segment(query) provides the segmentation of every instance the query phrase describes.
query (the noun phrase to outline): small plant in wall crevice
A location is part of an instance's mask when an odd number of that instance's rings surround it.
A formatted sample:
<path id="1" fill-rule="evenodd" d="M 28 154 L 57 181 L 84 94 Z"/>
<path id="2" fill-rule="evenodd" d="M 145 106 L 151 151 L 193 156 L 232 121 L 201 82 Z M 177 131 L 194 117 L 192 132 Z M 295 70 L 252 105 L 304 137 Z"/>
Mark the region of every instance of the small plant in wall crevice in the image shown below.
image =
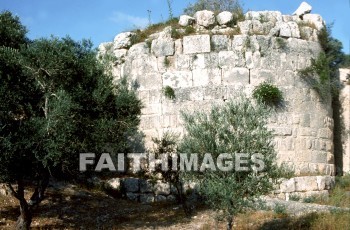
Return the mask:
<path id="1" fill-rule="evenodd" d="M 257 100 L 267 105 L 274 106 L 278 106 L 283 100 L 283 96 L 281 90 L 277 87 L 267 82 L 262 82 L 256 87 L 255 88 L 253 92 L 253 97 Z"/>
<path id="2" fill-rule="evenodd" d="M 163 88 L 163 91 L 164 95 L 166 98 L 174 100 L 176 98 L 175 93 L 172 87 L 168 86 L 167 86 Z"/>

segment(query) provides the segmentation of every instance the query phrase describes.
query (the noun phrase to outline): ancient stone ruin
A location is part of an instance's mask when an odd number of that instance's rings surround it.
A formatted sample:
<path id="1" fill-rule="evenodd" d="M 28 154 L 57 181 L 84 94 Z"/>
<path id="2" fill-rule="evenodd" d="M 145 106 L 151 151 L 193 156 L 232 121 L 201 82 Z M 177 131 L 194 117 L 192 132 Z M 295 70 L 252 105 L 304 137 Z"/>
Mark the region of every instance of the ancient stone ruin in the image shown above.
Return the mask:
<path id="1" fill-rule="evenodd" d="M 113 42 L 104 43 L 99 46 L 100 55 L 110 54 L 116 58 L 113 73 L 116 80 L 126 77 L 137 92 L 144 105 L 142 112 L 140 128 L 145 135 L 146 148 L 152 146 L 151 137 L 161 137 L 164 132 L 171 131 L 183 134 L 184 130 L 179 111 L 209 111 L 212 105 L 225 103 L 226 99 L 232 98 L 239 89 L 250 95 L 255 87 L 265 80 L 274 84 L 283 92 L 284 104 L 269 120 L 269 127 L 275 131 L 274 145 L 278 153 L 278 161 L 292 167 L 300 177 L 284 181 L 276 191 L 277 195 L 287 199 L 291 193 L 326 193 L 334 182 L 335 170 L 333 132 L 334 124 L 331 97 L 322 99 L 312 87 L 299 76 L 298 71 L 310 65 L 312 58 L 316 58 L 321 51 L 317 34 L 326 24 L 320 15 L 310 13 L 312 7 L 304 2 L 293 15 L 283 15 L 277 11 L 248 11 L 242 21 L 234 22 L 235 15 L 229 12 L 222 12 L 217 15 L 210 11 L 199 11 L 192 17 L 183 14 L 179 19 L 179 28 L 169 26 L 158 32 L 151 34 L 144 42 L 135 43 L 137 33 L 133 32 L 122 33 L 116 36 Z M 345 150 L 342 166 L 345 171 L 349 172 L 350 163 L 349 150 Z M 171 87 L 174 91 L 175 98 L 170 99 L 164 95 L 164 87 Z M 139 186 L 133 193 L 143 195 Z M 343 93 L 349 101 L 349 87 L 347 86 L 347 93 Z"/>

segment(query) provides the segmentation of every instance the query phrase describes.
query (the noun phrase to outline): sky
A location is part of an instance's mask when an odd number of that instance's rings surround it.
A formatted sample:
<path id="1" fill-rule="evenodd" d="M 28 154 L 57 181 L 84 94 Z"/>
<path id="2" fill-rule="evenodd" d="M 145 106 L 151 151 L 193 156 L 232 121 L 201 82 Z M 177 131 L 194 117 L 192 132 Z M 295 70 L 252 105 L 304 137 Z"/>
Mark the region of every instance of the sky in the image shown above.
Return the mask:
<path id="1" fill-rule="evenodd" d="M 0 0 L 0 11 L 8 10 L 19 17 L 21 21 L 29 30 L 28 37 L 32 39 L 51 36 L 64 37 L 68 35 L 76 40 L 89 39 L 97 46 L 103 42 L 113 41 L 113 38 L 119 33 L 132 30 L 136 28 L 142 28 L 148 25 L 150 20 L 154 23 L 169 19 L 169 11 L 167 0 L 61 0 Z M 327 23 L 334 23 L 332 33 L 333 37 L 339 39 L 343 44 L 345 53 L 350 53 L 350 0 L 306 0 L 313 8 L 312 13 L 320 14 Z M 244 10 L 275 10 L 280 11 L 284 14 L 292 14 L 298 7 L 303 0 L 241 0 Z M 172 11 L 174 16 L 179 16 L 183 13 L 183 9 L 191 2 L 195 2 L 195 0 L 172 0 Z"/>

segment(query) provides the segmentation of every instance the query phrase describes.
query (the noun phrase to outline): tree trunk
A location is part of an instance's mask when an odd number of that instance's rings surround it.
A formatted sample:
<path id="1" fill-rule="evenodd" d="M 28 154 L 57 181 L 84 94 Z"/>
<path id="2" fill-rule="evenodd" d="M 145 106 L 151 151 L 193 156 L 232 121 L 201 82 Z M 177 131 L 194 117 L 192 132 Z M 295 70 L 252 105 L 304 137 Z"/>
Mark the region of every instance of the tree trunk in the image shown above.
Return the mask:
<path id="1" fill-rule="evenodd" d="M 25 199 L 24 199 L 20 201 L 20 215 L 16 223 L 16 230 L 29 230 L 32 220 L 32 215 L 31 210 L 30 210 L 28 205 Z"/>
<path id="2" fill-rule="evenodd" d="M 227 219 L 227 230 L 232 230 L 233 228 L 233 217 L 232 216 L 228 216 Z"/>
<path id="3" fill-rule="evenodd" d="M 16 192 L 11 185 L 12 184 L 8 184 L 8 185 L 13 196 L 19 200 L 20 206 L 20 215 L 16 223 L 16 229 L 19 230 L 25 230 L 30 229 L 30 227 L 32 220 L 32 214 L 24 195 L 24 188 L 23 179 L 21 178 L 20 177 L 17 181 L 18 188 Z"/>

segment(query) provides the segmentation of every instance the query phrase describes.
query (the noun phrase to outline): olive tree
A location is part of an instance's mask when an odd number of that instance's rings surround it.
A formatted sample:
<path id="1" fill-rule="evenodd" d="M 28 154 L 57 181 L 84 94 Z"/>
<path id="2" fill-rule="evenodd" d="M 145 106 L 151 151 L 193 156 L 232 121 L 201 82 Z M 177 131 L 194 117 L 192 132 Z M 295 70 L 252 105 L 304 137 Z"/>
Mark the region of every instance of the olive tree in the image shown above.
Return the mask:
<path id="1" fill-rule="evenodd" d="M 195 153 L 199 154 L 199 158 L 198 162 L 203 162 L 201 167 L 198 171 L 187 172 L 185 178 L 192 181 L 196 181 L 199 186 L 199 191 L 205 202 L 227 220 L 227 229 L 231 229 L 233 225 L 234 216 L 239 213 L 246 211 L 249 207 L 254 207 L 257 198 L 269 192 L 273 189 L 273 180 L 279 177 L 280 169 L 276 164 L 276 153 L 272 144 L 273 133 L 266 127 L 267 123 L 267 119 L 270 113 L 269 109 L 263 105 L 255 102 L 242 95 L 240 95 L 220 106 L 213 107 L 209 113 L 202 112 L 190 113 L 183 113 L 184 125 L 187 133 L 184 137 L 179 148 L 182 153 L 190 154 Z M 208 158 L 208 153 L 212 156 Z"/>
<path id="2" fill-rule="evenodd" d="M 112 84 L 112 76 L 108 75 L 100 61 L 96 59 L 97 54 L 88 40 L 77 42 L 68 37 L 60 39 L 52 37 L 29 41 L 25 36 L 26 31 L 17 18 L 7 11 L 0 15 L 1 22 L 0 59 L 0 165 L 0 181 L 7 184 L 13 196 L 19 200 L 21 213 L 17 223 L 17 229 L 29 229 L 32 219 L 31 207 L 39 204 L 44 198 L 50 176 L 62 177 L 64 175 L 75 176 L 79 169 L 79 154 L 86 152 L 102 152 L 107 145 L 115 151 L 120 153 L 128 151 L 128 139 L 137 128 L 141 109 L 141 104 L 134 92 L 129 90 L 125 81 L 116 85 Z M 30 199 L 26 201 L 24 190 L 26 185 L 34 185 L 34 192 Z M 17 39 L 12 39 L 13 34 Z"/>

